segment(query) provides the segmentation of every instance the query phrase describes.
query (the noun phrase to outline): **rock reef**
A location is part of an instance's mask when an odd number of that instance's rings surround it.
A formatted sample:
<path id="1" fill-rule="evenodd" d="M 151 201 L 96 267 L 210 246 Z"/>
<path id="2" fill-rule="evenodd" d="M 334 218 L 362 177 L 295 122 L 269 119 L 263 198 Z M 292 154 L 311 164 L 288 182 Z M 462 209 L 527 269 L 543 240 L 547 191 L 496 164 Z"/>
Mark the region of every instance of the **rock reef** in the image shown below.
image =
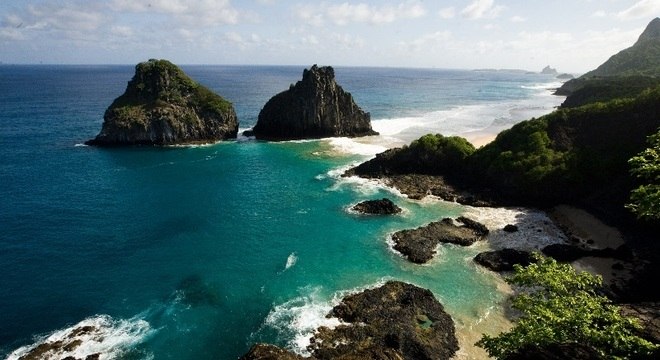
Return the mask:
<path id="1" fill-rule="evenodd" d="M 258 139 L 273 140 L 286 140 L 333 137 L 354 137 L 378 134 L 371 128 L 370 114 L 363 111 L 355 102 L 350 93 L 346 92 L 336 83 L 334 70 L 331 66 L 321 67 L 314 65 L 308 70 L 304 69 L 302 80 L 293 85 L 289 89 L 274 96 L 265 105 L 259 114 L 257 123 L 249 134 L 254 136 Z"/>
<path id="2" fill-rule="evenodd" d="M 403 254 L 406 258 L 412 262 L 422 264 L 431 260 L 436 253 L 435 248 L 440 243 L 450 243 L 463 246 L 468 246 L 488 235 L 488 229 L 482 224 L 470 219 L 463 217 L 456 218 L 457 225 L 452 218 L 446 218 L 415 229 L 409 229 L 398 231 L 391 236 L 394 243 L 394 249 Z"/>
<path id="3" fill-rule="evenodd" d="M 232 104 L 190 78 L 177 66 L 166 60 L 151 60 L 136 65 L 134 77 L 129 81 L 125 92 L 112 103 L 105 113 L 101 131 L 95 138 L 85 143 L 89 145 L 104 146 L 137 145 L 166 145 L 208 143 L 236 137 L 238 130 L 238 121 Z"/>
<path id="4" fill-rule="evenodd" d="M 402 209 L 389 199 L 384 198 L 377 200 L 369 200 L 361 202 L 353 206 L 352 210 L 363 214 L 382 215 L 388 215 L 400 213 Z"/>
<path id="5" fill-rule="evenodd" d="M 474 261 L 478 264 L 496 272 L 511 271 L 514 269 L 514 265 L 518 264 L 522 266 L 526 266 L 534 262 L 531 252 L 509 248 L 505 248 L 505 249 L 483 252 L 475 256 Z"/>
<path id="6" fill-rule="evenodd" d="M 413 285 L 397 281 L 390 281 L 382 286 L 345 297 L 340 304 L 334 307 L 329 315 L 339 318 L 343 323 L 333 329 L 322 327 L 317 330 L 308 349 L 312 356 L 305 359 L 329 360 L 334 359 L 380 359 L 441 360 L 450 359 L 458 349 L 458 341 L 455 334 L 454 322 L 431 292 Z M 297 360 L 303 358 L 297 355 L 270 345 L 257 344 L 241 360 Z"/>

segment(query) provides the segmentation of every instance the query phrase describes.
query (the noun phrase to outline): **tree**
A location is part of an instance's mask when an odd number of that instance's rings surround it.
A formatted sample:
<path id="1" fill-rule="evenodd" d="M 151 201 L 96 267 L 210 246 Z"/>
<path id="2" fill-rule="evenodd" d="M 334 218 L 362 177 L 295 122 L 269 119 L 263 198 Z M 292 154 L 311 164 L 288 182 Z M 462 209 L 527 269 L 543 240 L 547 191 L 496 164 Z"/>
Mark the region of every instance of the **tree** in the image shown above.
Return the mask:
<path id="1" fill-rule="evenodd" d="M 647 140 L 650 146 L 642 152 L 628 161 L 631 166 L 631 174 L 642 180 L 646 183 L 633 190 L 630 197 L 631 203 L 626 206 L 641 219 L 652 220 L 660 220 L 660 130 L 651 136 Z"/>
<path id="2" fill-rule="evenodd" d="M 607 358 L 613 359 L 649 355 L 658 347 L 632 333 L 640 326 L 635 320 L 622 316 L 617 306 L 613 305 L 609 299 L 596 293 L 602 284 L 601 278 L 585 272 L 577 272 L 568 264 L 561 264 L 552 259 L 533 254 L 537 262 L 524 268 L 519 265 L 515 266 L 515 274 L 506 280 L 511 284 L 521 286 L 523 291 L 512 299 L 512 307 L 522 313 L 516 324 L 510 331 L 494 337 L 483 335 L 476 345 L 485 349 L 492 358 L 504 359 L 529 346 L 546 346 L 552 344 L 577 343 L 590 346 Z"/>

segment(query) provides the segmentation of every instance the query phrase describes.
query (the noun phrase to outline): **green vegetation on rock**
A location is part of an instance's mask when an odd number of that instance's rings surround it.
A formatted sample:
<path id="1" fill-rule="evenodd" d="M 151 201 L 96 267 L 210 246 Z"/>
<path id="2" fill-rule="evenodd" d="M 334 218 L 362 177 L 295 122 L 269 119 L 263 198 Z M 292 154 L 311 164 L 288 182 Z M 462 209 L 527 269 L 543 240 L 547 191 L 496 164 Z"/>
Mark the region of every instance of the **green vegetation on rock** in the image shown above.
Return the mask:
<path id="1" fill-rule="evenodd" d="M 629 48 L 625 49 L 614 55 L 596 69 L 587 73 L 576 79 L 571 80 L 562 85 L 556 92 L 557 95 L 564 95 L 568 97 L 562 107 L 574 107 L 597 101 L 606 101 L 616 98 L 635 96 L 645 89 L 657 86 L 660 82 L 660 18 L 655 18 L 648 25 L 635 44 Z"/>
<path id="2" fill-rule="evenodd" d="M 660 220 L 660 131 L 648 137 L 649 147 L 639 154 L 629 160 L 631 167 L 631 173 L 646 183 L 631 191 L 631 203 L 626 206 L 641 219 L 652 220 Z"/>
<path id="3" fill-rule="evenodd" d="M 136 144 L 161 145 L 209 142 L 235 137 L 238 130 L 238 121 L 231 103 L 188 77 L 180 68 L 168 61 L 152 59 L 135 66 L 135 74 L 128 84 L 125 92 L 114 101 L 106 111 L 102 130 L 99 135 L 88 143 L 94 145 L 127 145 Z"/>
<path id="4" fill-rule="evenodd" d="M 534 254 L 537 262 L 526 267 L 515 265 L 515 274 L 507 279 L 508 283 L 521 287 L 525 290 L 512 298 L 512 307 L 522 314 L 512 329 L 495 337 L 484 335 L 477 345 L 484 348 L 490 356 L 499 359 L 505 359 L 529 347 L 543 347 L 555 344 L 573 344 L 591 347 L 606 359 L 627 359 L 639 356 L 648 356 L 659 347 L 633 334 L 640 327 L 633 319 L 622 316 L 618 307 L 612 304 L 609 299 L 599 294 L 598 290 L 602 284 L 602 279 L 585 272 L 577 272 L 568 264 L 560 264 L 553 259 Z"/>

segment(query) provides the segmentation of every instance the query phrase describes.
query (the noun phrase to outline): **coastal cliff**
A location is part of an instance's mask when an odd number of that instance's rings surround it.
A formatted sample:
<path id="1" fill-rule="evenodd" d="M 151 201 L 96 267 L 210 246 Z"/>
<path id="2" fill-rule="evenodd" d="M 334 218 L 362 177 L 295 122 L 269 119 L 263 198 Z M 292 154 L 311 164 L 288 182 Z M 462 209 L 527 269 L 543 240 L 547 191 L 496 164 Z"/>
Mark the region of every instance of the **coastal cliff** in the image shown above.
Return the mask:
<path id="1" fill-rule="evenodd" d="M 346 92 L 336 83 L 333 67 L 319 67 L 315 65 L 308 70 L 304 69 L 302 80 L 291 86 L 289 90 L 280 93 L 271 98 L 265 105 L 259 114 L 257 123 L 251 132 L 257 139 L 274 140 L 284 140 L 331 137 L 356 137 L 378 134 L 371 128 L 370 114 L 363 111 L 355 102 L 350 93 Z"/>
<path id="2" fill-rule="evenodd" d="M 134 77 L 129 81 L 125 92 L 112 103 L 105 113 L 101 131 L 95 138 L 85 143 L 89 145 L 104 146 L 137 145 L 169 145 L 213 142 L 236 137 L 238 130 L 238 121 L 232 104 L 190 78 L 177 66 L 166 60 L 151 60 L 136 65 Z"/>

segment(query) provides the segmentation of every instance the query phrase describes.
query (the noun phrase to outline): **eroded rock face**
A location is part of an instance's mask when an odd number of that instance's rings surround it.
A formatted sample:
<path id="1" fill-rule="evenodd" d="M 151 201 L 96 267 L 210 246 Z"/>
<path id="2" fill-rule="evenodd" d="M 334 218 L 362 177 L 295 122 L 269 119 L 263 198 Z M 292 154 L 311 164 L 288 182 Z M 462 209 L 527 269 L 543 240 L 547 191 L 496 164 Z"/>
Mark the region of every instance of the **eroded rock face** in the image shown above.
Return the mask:
<path id="1" fill-rule="evenodd" d="M 390 200 L 386 198 L 376 200 L 369 200 L 361 202 L 352 207 L 352 210 L 363 214 L 382 215 L 388 215 L 400 213 L 403 210 L 395 204 Z"/>
<path id="2" fill-rule="evenodd" d="M 311 340 L 309 350 L 312 356 L 305 359 L 331 360 L 368 359 L 392 360 L 396 359 L 423 360 L 442 360 L 449 359 L 459 350 L 453 321 L 430 291 L 413 285 L 395 281 L 389 281 L 383 286 L 347 296 L 328 314 L 343 320 L 342 324 L 333 329 L 321 326 Z M 249 353 L 243 356 L 241 360 L 298 360 L 302 357 L 273 346 L 260 344 L 252 348 Z"/>
<path id="3" fill-rule="evenodd" d="M 257 123 L 250 134 L 259 139 L 272 140 L 284 140 L 335 137 L 352 137 L 372 135 L 378 135 L 371 127 L 370 115 L 362 110 L 354 101 L 350 93 L 344 91 L 336 82 L 333 67 L 319 67 L 315 65 L 303 71 L 303 78 L 287 90 L 272 97 L 265 105 L 259 114 Z"/>
<path id="4" fill-rule="evenodd" d="M 488 234 L 488 230 L 484 225 L 472 220 L 460 216 L 457 220 L 458 226 L 453 219 L 447 218 L 441 220 L 416 229 L 408 229 L 396 232 L 391 236 L 394 243 L 394 249 L 400 252 L 408 258 L 411 262 L 418 263 L 425 263 L 432 259 L 435 254 L 435 248 L 440 243 L 450 243 L 463 246 L 468 246 L 481 239 Z"/>
<path id="5" fill-rule="evenodd" d="M 102 130 L 95 138 L 85 143 L 89 145 L 106 146 L 137 145 L 165 145 L 207 143 L 236 137 L 238 130 L 238 121 L 232 104 L 210 90 L 189 78 L 180 68 L 166 60 L 152 60 L 137 65 L 134 76 L 127 86 L 125 93 L 116 99 L 105 112 Z"/>

